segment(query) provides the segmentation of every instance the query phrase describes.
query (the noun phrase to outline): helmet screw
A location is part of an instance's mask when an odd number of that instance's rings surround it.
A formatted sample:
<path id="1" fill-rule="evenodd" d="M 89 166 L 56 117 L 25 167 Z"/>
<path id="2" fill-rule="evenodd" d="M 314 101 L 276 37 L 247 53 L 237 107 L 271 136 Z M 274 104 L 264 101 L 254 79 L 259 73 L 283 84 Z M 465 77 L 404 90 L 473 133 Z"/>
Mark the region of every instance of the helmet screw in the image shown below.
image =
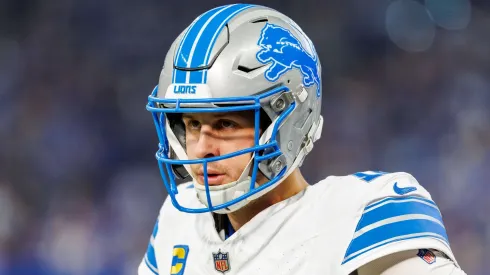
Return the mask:
<path id="1" fill-rule="evenodd" d="M 281 161 L 277 161 L 275 164 L 275 171 L 278 172 L 281 170 L 282 166 L 282 165 Z"/>
<path id="2" fill-rule="evenodd" d="M 289 151 L 291 151 L 293 147 L 293 141 L 289 141 L 287 147 Z"/>
<path id="3" fill-rule="evenodd" d="M 284 100 L 282 99 L 278 99 L 275 104 L 277 109 L 280 110 L 282 110 L 284 108 L 285 104 Z"/>

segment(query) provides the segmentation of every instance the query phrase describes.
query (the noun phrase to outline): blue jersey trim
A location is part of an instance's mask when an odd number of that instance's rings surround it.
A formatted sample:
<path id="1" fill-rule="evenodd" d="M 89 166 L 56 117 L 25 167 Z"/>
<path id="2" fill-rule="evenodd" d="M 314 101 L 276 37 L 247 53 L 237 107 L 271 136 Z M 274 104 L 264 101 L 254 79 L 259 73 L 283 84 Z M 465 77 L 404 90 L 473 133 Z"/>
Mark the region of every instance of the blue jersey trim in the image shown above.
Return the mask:
<path id="1" fill-rule="evenodd" d="M 227 230 L 225 230 L 225 239 L 227 239 L 235 233 L 235 230 L 232 225 L 230 221 L 227 218 Z"/>
<path id="2" fill-rule="evenodd" d="M 436 203 L 431 200 L 416 196 L 405 196 L 403 197 L 389 197 L 371 204 L 366 207 L 365 210 L 366 211 L 378 205 L 388 201 L 397 201 L 411 199 L 415 199 L 429 203 L 435 206 L 436 206 Z"/>
<path id="3" fill-rule="evenodd" d="M 152 236 L 154 238 L 155 238 L 158 232 L 158 228 L 159 220 L 158 218 L 153 229 Z"/>
<path id="4" fill-rule="evenodd" d="M 146 254 L 149 262 L 153 267 L 157 268 L 156 258 L 155 255 L 155 251 L 153 245 L 150 243 L 148 246 Z"/>
<path id="5" fill-rule="evenodd" d="M 343 264 L 373 249 L 386 245 L 395 241 L 405 240 L 424 237 L 429 237 L 438 239 L 442 241 L 449 247 L 448 237 L 443 222 L 441 214 L 435 203 L 433 201 L 415 196 L 406 196 L 408 197 L 387 198 L 367 206 L 356 227 L 355 234 L 348 247 L 344 257 Z"/>
<path id="6" fill-rule="evenodd" d="M 145 256 L 144 262 L 145 260 L 145 263 L 150 271 L 154 274 L 157 275 L 159 275 L 158 271 L 153 269 L 155 268 L 153 267 L 152 267 L 150 263 L 149 263 L 147 258 Z"/>
<path id="7" fill-rule="evenodd" d="M 433 205 L 429 205 L 423 202 L 419 201 L 410 201 L 394 200 L 393 202 L 389 202 L 386 204 L 374 209 L 364 213 L 362 217 L 357 226 L 356 231 L 379 221 L 386 219 L 403 215 L 418 214 L 426 215 L 433 217 L 437 219 L 442 223 L 442 217 L 437 207 Z"/>
<path id="8" fill-rule="evenodd" d="M 379 171 L 367 171 L 365 172 L 359 172 L 352 174 L 354 176 L 360 179 L 369 183 L 379 177 L 390 173 Z"/>
<path id="9" fill-rule="evenodd" d="M 426 238 L 434 238 L 439 240 L 443 242 L 448 246 L 447 240 L 439 236 L 430 234 L 423 234 L 411 237 L 405 236 L 407 237 L 401 237 L 385 242 L 383 242 L 372 247 L 354 256 L 349 255 L 343 259 L 342 265 L 364 254 L 382 246 L 384 246 L 394 242 L 396 242 L 413 239 Z"/>
<path id="10" fill-rule="evenodd" d="M 356 238 L 351 244 L 348 251 L 348 255 L 373 245 L 392 238 L 413 234 L 422 233 L 434 233 L 442 237 L 447 240 L 445 228 L 439 224 L 430 220 L 420 219 L 413 220 L 407 220 L 393 223 L 378 227 L 367 232 Z"/>

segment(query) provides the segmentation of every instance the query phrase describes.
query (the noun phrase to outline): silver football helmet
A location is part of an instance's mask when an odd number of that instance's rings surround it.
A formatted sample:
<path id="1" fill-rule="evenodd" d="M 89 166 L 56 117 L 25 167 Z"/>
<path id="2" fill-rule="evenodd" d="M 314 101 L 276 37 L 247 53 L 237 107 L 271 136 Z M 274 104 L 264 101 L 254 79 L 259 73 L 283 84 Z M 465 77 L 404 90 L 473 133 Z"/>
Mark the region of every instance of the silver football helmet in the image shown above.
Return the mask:
<path id="1" fill-rule="evenodd" d="M 158 85 L 149 97 L 147 108 L 153 115 L 159 139 L 159 149 L 156 155 L 167 191 L 174 206 L 183 212 L 198 213 L 206 212 L 227 213 L 237 210 L 266 193 L 282 182 L 293 170 L 301 165 L 306 155 L 312 150 L 313 144 L 321 135 L 323 120 L 321 114 L 321 66 L 312 42 L 295 22 L 277 11 L 259 5 L 235 4 L 214 8 L 199 16 L 175 40 L 168 51 Z M 216 112 L 230 112 L 254 110 L 255 128 L 255 146 L 229 154 L 200 159 L 189 159 L 186 153 L 185 130 L 178 116 L 183 113 Z M 251 154 L 251 159 L 238 180 L 218 186 L 210 186 L 207 182 L 206 166 L 211 162 L 243 154 Z M 194 187 L 204 207 L 192 209 L 178 201 L 176 178 L 195 178 L 190 167 L 191 163 L 203 165 L 205 176 L 204 185 L 195 183 Z M 256 183 L 258 173 L 263 174 L 269 181 L 260 185 Z M 263 121 L 269 121 L 265 127 Z"/>

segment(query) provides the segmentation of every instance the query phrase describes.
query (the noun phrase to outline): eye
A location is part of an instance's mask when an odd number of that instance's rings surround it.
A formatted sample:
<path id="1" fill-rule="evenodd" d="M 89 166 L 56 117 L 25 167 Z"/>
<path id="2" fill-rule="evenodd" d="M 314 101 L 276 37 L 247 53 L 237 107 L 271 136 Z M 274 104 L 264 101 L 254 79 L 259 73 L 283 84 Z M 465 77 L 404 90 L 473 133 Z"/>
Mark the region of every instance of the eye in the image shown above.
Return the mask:
<path id="1" fill-rule="evenodd" d="M 189 120 L 186 125 L 189 130 L 195 130 L 199 129 L 201 125 L 199 121 L 197 120 Z"/>
<path id="2" fill-rule="evenodd" d="M 234 122 L 230 120 L 226 120 L 222 119 L 223 120 L 219 120 L 218 125 L 219 128 L 222 129 L 232 129 L 237 127 L 237 123 Z"/>

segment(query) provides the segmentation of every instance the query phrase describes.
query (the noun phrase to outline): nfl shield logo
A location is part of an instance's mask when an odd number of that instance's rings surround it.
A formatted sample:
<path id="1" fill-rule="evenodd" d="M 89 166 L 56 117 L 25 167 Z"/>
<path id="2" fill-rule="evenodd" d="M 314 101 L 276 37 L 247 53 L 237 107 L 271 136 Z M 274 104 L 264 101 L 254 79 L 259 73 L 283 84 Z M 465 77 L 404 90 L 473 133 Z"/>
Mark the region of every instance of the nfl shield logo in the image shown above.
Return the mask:
<path id="1" fill-rule="evenodd" d="M 219 250 L 218 253 L 213 253 L 213 257 L 214 261 L 215 269 L 220 272 L 224 273 L 230 269 L 229 260 L 229 254 L 228 252 L 224 253 Z"/>
<path id="2" fill-rule="evenodd" d="M 418 256 L 423 259 L 423 260 L 429 264 L 433 264 L 436 260 L 436 258 L 435 254 L 431 251 L 427 249 L 419 249 L 419 251 L 417 255 Z"/>

